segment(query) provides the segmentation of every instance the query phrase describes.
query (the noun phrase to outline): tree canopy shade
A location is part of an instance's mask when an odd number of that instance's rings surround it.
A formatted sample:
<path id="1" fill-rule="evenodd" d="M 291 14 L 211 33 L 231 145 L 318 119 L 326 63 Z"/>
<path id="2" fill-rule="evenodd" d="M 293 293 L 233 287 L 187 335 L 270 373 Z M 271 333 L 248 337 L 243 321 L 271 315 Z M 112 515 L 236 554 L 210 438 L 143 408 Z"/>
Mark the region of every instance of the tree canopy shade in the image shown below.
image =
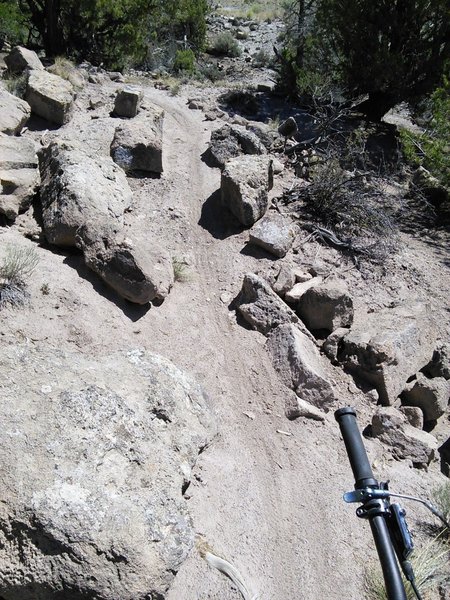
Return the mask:
<path id="1" fill-rule="evenodd" d="M 350 94 L 370 94 L 364 108 L 369 118 L 378 120 L 395 104 L 404 100 L 413 100 L 433 90 L 440 82 L 445 62 L 450 56 L 450 4 L 448 0 L 318 0 L 316 19 L 322 38 L 335 58 L 341 81 Z"/>

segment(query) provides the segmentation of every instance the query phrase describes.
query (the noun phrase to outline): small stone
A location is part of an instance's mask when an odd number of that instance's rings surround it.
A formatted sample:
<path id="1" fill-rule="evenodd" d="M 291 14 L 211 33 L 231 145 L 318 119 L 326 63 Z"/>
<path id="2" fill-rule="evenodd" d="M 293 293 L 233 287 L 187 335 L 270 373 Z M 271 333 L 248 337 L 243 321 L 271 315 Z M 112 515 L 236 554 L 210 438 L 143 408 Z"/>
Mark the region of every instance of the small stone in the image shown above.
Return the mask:
<path id="1" fill-rule="evenodd" d="M 249 233 L 249 238 L 250 242 L 263 248 L 272 254 L 278 257 L 284 257 L 292 246 L 297 232 L 297 228 L 290 219 L 278 214 L 268 214 L 253 226 Z"/>
<path id="2" fill-rule="evenodd" d="M 294 304 L 298 303 L 301 297 L 311 288 L 322 283 L 323 279 L 319 276 L 304 282 L 295 284 L 293 288 L 286 293 L 285 297 L 286 301 Z"/>

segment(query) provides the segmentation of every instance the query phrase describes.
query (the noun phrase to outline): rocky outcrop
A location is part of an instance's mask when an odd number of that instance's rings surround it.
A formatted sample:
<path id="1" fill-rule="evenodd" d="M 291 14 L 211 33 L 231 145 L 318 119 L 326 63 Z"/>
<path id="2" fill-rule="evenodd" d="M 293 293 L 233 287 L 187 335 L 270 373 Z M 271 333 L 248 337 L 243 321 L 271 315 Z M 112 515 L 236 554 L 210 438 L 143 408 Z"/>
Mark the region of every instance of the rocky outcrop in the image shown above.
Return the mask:
<path id="1" fill-rule="evenodd" d="M 9 219 L 14 220 L 20 213 L 28 208 L 36 191 L 39 181 L 38 161 L 34 142 L 29 139 L 4 135 L 0 133 L 0 213 L 5 215 Z"/>
<path id="2" fill-rule="evenodd" d="M 268 206 L 268 192 L 271 186 L 272 177 L 270 160 L 266 157 L 247 156 L 229 160 L 221 175 L 221 195 L 223 204 L 229 209 L 242 225 L 249 228 L 264 215 Z"/>
<path id="3" fill-rule="evenodd" d="M 436 421 L 447 411 L 450 397 L 450 382 L 442 378 L 427 379 L 422 373 L 418 373 L 416 379 L 408 384 L 402 395 L 402 403 L 405 405 L 419 407 L 423 412 L 425 422 Z"/>
<path id="4" fill-rule="evenodd" d="M 267 150 L 262 142 L 256 134 L 242 126 L 225 124 L 220 128 L 212 132 L 209 150 L 210 155 L 215 166 L 223 169 L 228 161 L 243 154 L 252 155 L 260 155 L 267 154 Z"/>
<path id="5" fill-rule="evenodd" d="M 70 120 L 74 96 L 74 90 L 72 84 L 68 81 L 56 75 L 40 70 L 33 70 L 29 73 L 25 95 L 25 99 L 29 104 L 33 113 L 46 120 L 57 125 L 62 125 L 66 123 Z"/>
<path id="6" fill-rule="evenodd" d="M 249 233 L 249 242 L 263 248 L 275 256 L 280 258 L 285 256 L 293 244 L 297 232 L 297 228 L 290 219 L 278 214 L 267 214 L 253 226 Z"/>
<path id="7" fill-rule="evenodd" d="M 139 110 L 140 104 L 143 98 L 143 93 L 142 89 L 136 86 L 126 86 L 117 92 L 114 105 L 114 115 L 119 117 L 132 118 L 136 116 Z"/>
<path id="8" fill-rule="evenodd" d="M 286 324 L 275 328 L 269 335 L 266 346 L 272 358 L 273 363 L 284 384 L 294 390 L 301 399 L 319 408 L 326 410 L 329 404 L 333 402 L 336 398 L 325 363 L 313 341 L 294 325 Z"/>
<path id="9" fill-rule="evenodd" d="M 44 66 L 35 52 L 26 48 L 20 46 L 16 46 L 11 51 L 4 59 L 8 69 L 12 74 L 18 75 L 27 70 L 44 70 Z"/>
<path id="10" fill-rule="evenodd" d="M 407 421 L 405 415 L 393 407 L 380 409 L 373 417 L 372 422 L 372 434 L 386 444 L 391 446 L 393 456 L 398 459 L 406 459 L 411 460 L 415 467 L 425 467 L 434 459 L 437 448 L 437 441 L 433 436 L 410 425 Z"/>
<path id="11" fill-rule="evenodd" d="M 215 434 L 215 421 L 205 394 L 191 377 L 160 356 L 136 351 L 94 357 L 28 345 L 5 347 L 2 352 L 2 375 L 9 383 L 0 390 L 2 422 L 0 437 L 2 503 L 0 509 L 0 596 L 12 600 L 34 600 L 96 598 L 100 600 L 143 600 L 163 598 L 177 571 L 193 547 L 195 535 L 182 489 L 188 484 L 197 456 Z M 19 362 L 27 367 L 18 370 Z"/>
<path id="12" fill-rule="evenodd" d="M 163 123 L 164 111 L 156 108 L 148 112 L 148 116 L 144 120 L 124 122 L 116 128 L 114 138 L 111 145 L 111 156 L 116 163 L 126 171 L 141 171 L 153 173 L 162 173 L 163 169 L 162 153 L 163 145 Z"/>
<path id="13" fill-rule="evenodd" d="M 393 404 L 400 393 L 404 390 L 408 379 L 429 363 L 436 341 L 436 331 L 426 305 L 422 304 L 406 305 L 391 309 L 386 309 L 376 313 L 371 313 L 354 325 L 351 330 L 342 340 L 338 357 L 341 363 L 358 377 L 373 385 L 378 391 L 381 403 L 387 405 Z"/>
<path id="14" fill-rule="evenodd" d="M 301 296 L 296 307 L 297 313 L 310 330 L 327 330 L 332 332 L 338 328 L 351 326 L 353 322 L 354 311 L 353 310 L 353 302 L 345 285 L 340 282 L 327 281 L 309 289 Z"/>
<path id="15" fill-rule="evenodd" d="M 96 230 L 89 235 L 89 226 L 80 230 L 77 237 L 79 246 L 83 251 L 86 265 L 96 273 L 112 288 L 122 297 L 134 303 L 143 304 L 156 300 L 162 301 L 168 294 L 174 282 L 174 274 L 171 256 L 147 237 L 131 240 L 120 238 L 98 237 Z"/>
<path id="16" fill-rule="evenodd" d="M 0 132 L 10 135 L 18 135 L 26 123 L 30 116 L 31 109 L 28 103 L 21 99 L 0 88 Z"/>
<path id="17" fill-rule="evenodd" d="M 98 231 L 98 238 L 102 236 L 104 230 L 120 231 L 123 226 L 123 213 L 130 205 L 132 195 L 123 170 L 107 157 L 90 158 L 80 147 L 72 144 L 54 142 L 39 152 L 39 161 L 42 183 L 41 192 L 42 216 L 45 235 L 51 244 L 66 247 L 75 247 L 77 230 L 84 225 L 89 224 L 91 233 L 96 227 Z"/>
<path id="18" fill-rule="evenodd" d="M 298 323 L 299 319 L 295 314 L 279 297 L 262 278 L 252 273 L 245 275 L 242 287 L 236 303 L 238 311 L 249 324 L 255 329 L 266 335 L 273 329 L 282 324 L 289 323 Z"/>

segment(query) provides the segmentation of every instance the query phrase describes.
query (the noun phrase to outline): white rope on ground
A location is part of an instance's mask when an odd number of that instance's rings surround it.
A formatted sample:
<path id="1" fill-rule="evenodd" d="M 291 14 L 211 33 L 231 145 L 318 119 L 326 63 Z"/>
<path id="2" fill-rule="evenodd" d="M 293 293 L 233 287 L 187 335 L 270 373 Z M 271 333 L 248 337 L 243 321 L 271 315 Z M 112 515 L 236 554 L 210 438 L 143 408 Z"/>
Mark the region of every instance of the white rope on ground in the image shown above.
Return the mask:
<path id="1" fill-rule="evenodd" d="M 244 600 L 259 600 L 259 594 L 253 594 L 248 588 L 244 582 L 242 577 L 237 568 L 228 561 L 216 555 L 206 541 L 200 539 L 197 543 L 197 547 L 201 555 L 208 563 L 210 565 L 226 575 L 236 585 Z"/>

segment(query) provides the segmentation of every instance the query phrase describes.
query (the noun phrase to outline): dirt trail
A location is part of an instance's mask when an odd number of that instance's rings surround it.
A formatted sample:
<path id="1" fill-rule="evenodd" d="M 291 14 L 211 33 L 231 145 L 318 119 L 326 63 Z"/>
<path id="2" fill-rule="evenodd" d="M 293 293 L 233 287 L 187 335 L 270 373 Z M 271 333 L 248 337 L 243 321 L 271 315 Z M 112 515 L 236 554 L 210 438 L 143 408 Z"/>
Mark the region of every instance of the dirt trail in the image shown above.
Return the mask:
<path id="1" fill-rule="evenodd" d="M 245 250 L 248 233 L 235 231 L 218 205 L 219 171 L 208 167 L 202 160 L 212 128 L 219 126 L 203 120 L 201 111 L 188 111 L 184 98 L 172 98 L 163 92 L 147 88 L 146 99 L 165 108 L 164 141 L 164 175 L 159 179 L 130 179 L 135 201 L 126 222 L 130 235 L 136 230 L 152 236 L 175 257 L 188 260 L 189 281 L 177 283 L 161 307 L 141 308 L 120 301 L 83 266 L 82 258 L 38 247 L 41 263 L 31 282 L 32 302 L 24 311 L 5 311 L 3 342 L 13 344 L 19 335 L 31 343 L 78 347 L 81 352 L 94 355 L 122 348 L 143 347 L 165 356 L 194 375 L 206 389 L 216 410 L 220 434 L 199 458 L 194 477 L 186 494 L 195 528 L 219 554 L 234 563 L 263 600 L 363 598 L 363 573 L 365 564 L 376 561 L 367 526 L 354 517 L 354 508 L 343 505 L 341 493 L 352 487 L 352 477 L 331 411 L 324 424 L 303 419 L 291 422 L 284 417 L 285 393 L 264 349 L 264 337 L 238 324 L 229 304 L 238 293 L 245 272 L 269 269 L 273 262 L 266 258 L 256 258 Z M 238 600 L 240 596 L 230 581 L 207 565 L 194 549 L 175 579 L 166 600 Z M 367 441 L 371 461 L 380 467 L 383 478 L 392 477 L 405 492 L 426 488 L 421 473 L 406 469 L 400 470 L 377 441 Z M 113 125 L 105 110 L 95 121 L 82 112 L 59 133 L 103 145 Z M 353 404 L 360 412 L 362 423 L 367 424 L 369 415 L 360 395 L 348 386 L 346 376 L 337 374 L 336 384 L 341 393 L 341 405 Z M 28 220 L 24 217 L 4 235 L 4 239 L 15 239 Z M 39 290 L 46 282 L 51 292 L 46 296 Z M 88 91 L 78 99 L 80 104 L 87 103 Z M 105 99 L 115 87 L 101 89 Z M 38 139 L 42 133 L 30 132 Z"/>

